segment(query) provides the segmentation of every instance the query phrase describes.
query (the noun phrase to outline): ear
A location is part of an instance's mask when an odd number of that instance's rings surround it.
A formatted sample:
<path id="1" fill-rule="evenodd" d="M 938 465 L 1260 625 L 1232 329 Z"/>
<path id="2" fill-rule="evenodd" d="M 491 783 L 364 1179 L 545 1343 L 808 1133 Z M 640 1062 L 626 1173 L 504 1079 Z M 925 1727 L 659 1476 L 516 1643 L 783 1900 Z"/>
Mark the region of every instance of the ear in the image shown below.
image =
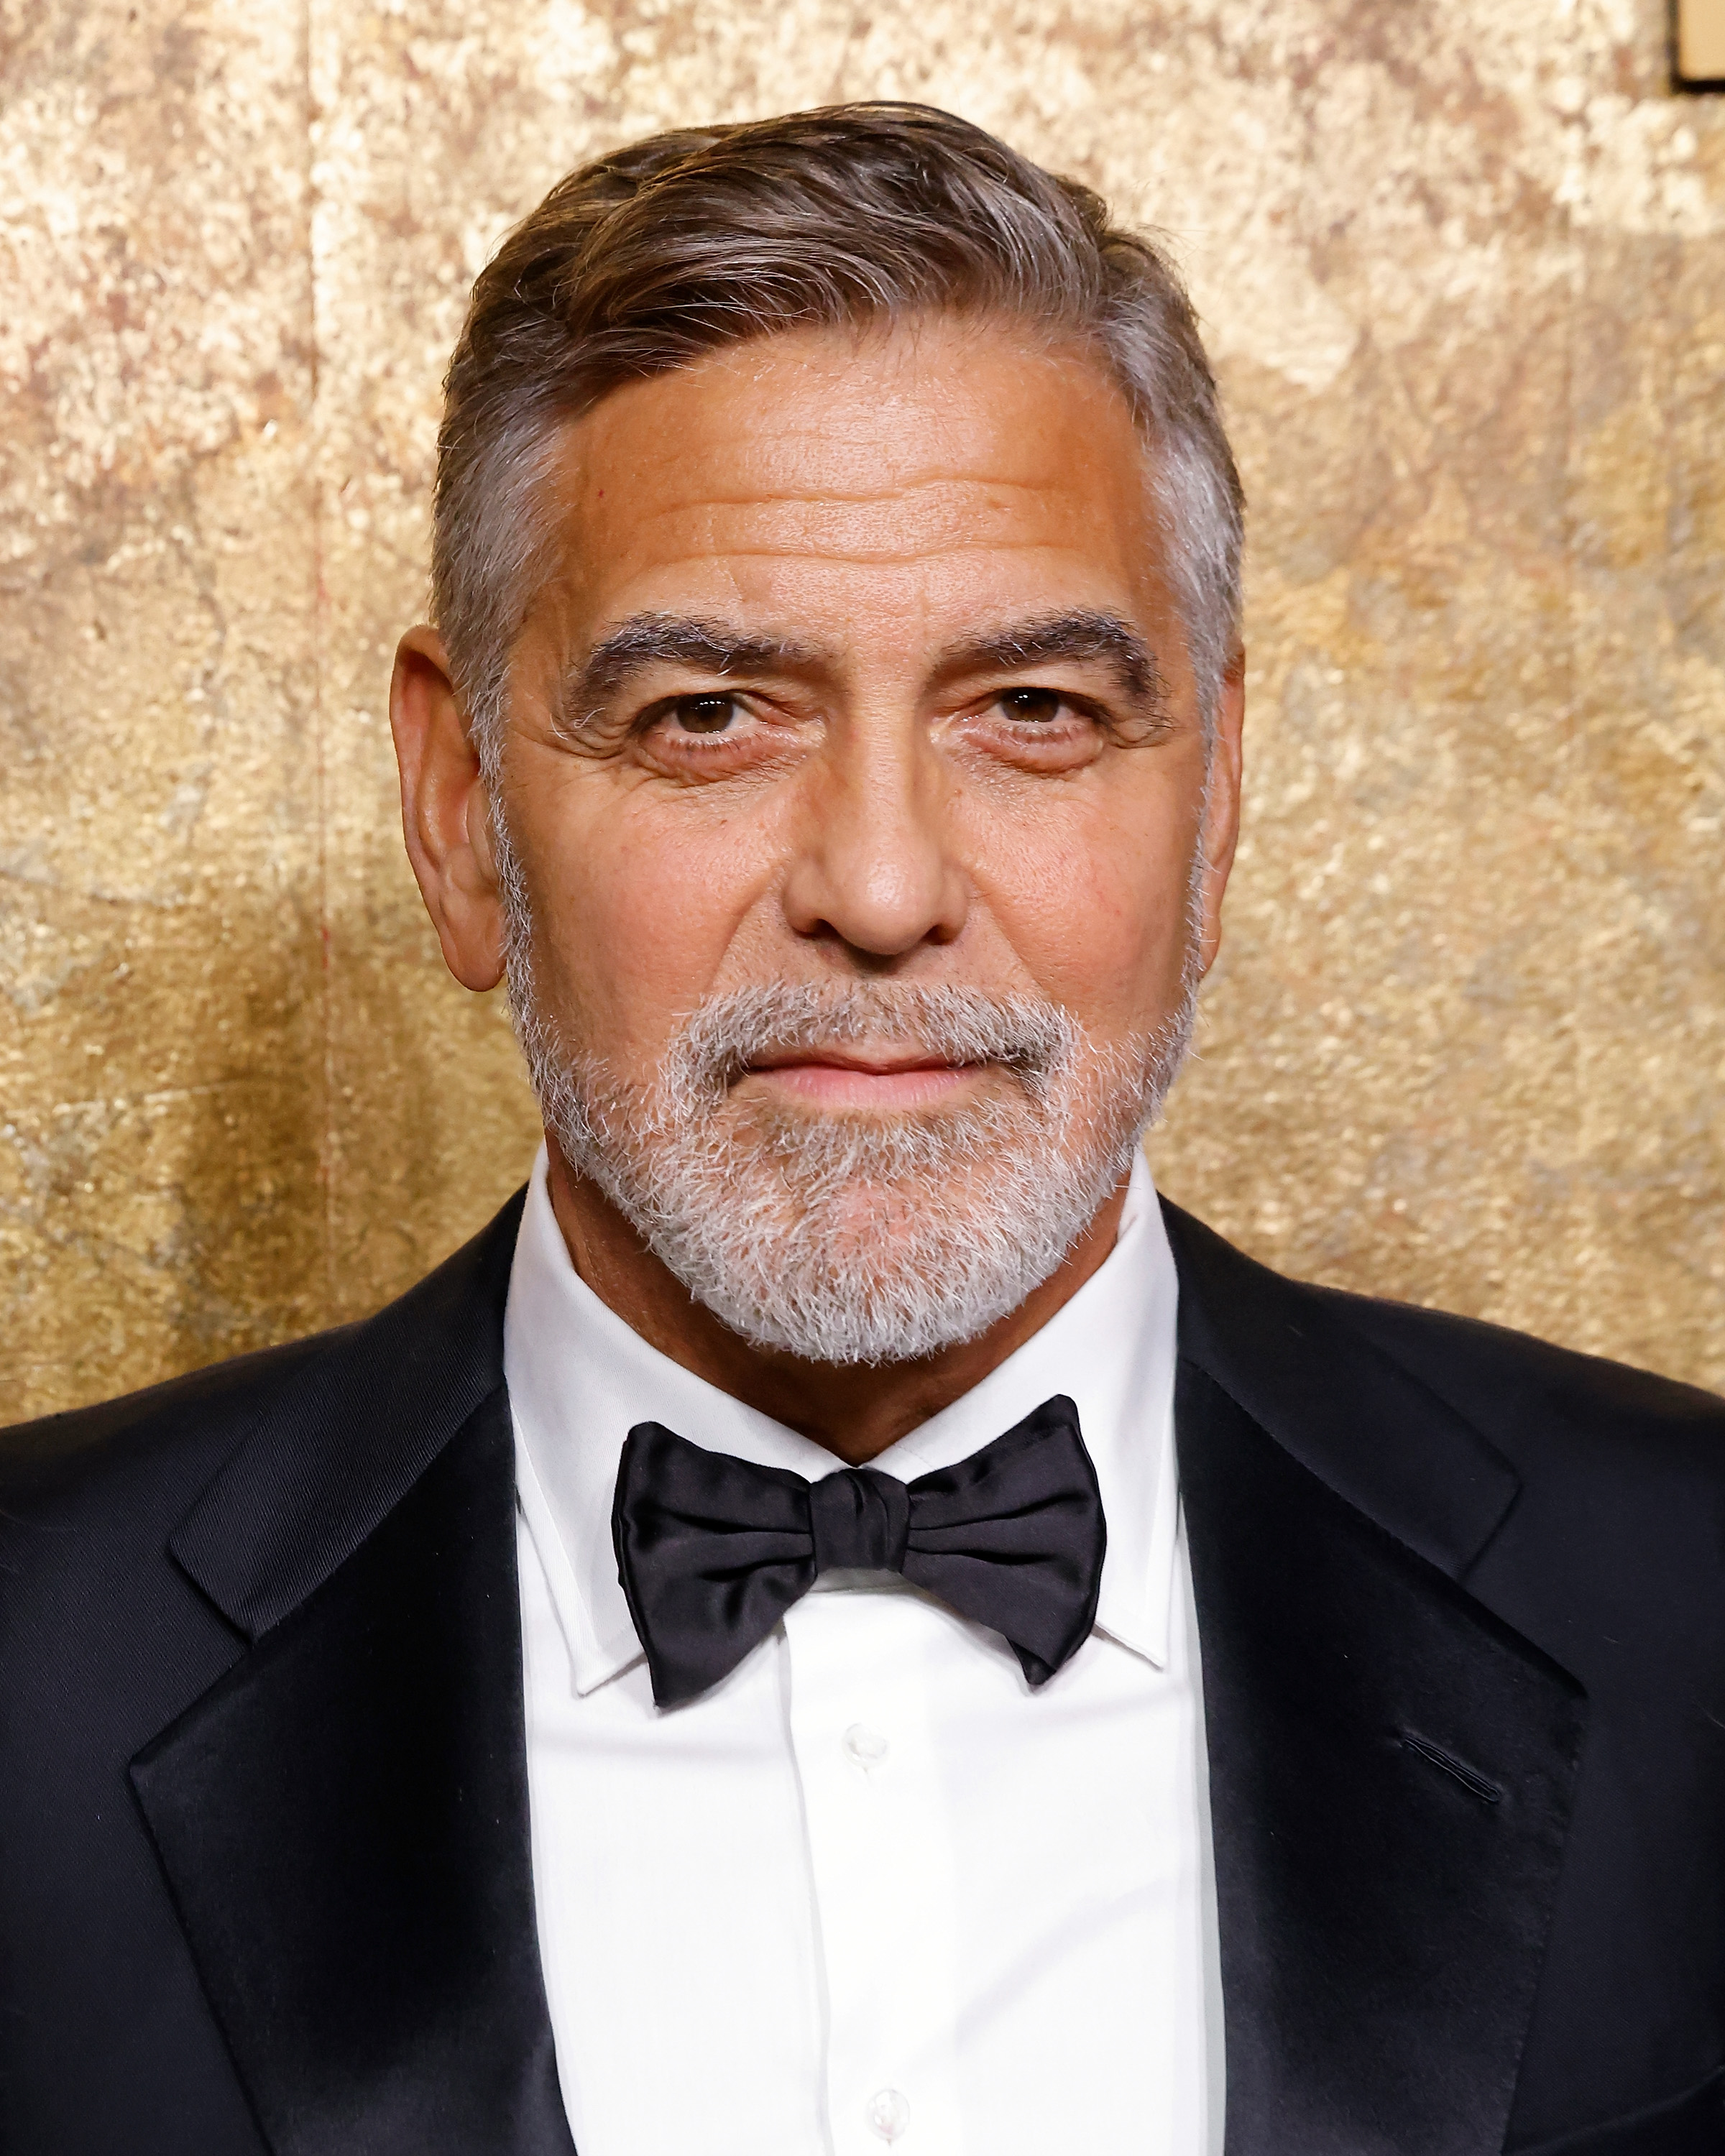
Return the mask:
<path id="1" fill-rule="evenodd" d="M 390 718 L 399 770 L 406 849 L 449 971 L 468 988 L 480 993 L 496 986 L 504 968 L 503 911 L 495 870 L 490 799 L 440 639 L 429 625 L 408 629 L 398 647 L 390 693 Z"/>
<path id="2" fill-rule="evenodd" d="M 1202 922 L 1199 951 L 1201 970 L 1207 973 L 1220 947 L 1222 902 L 1235 853 L 1239 831 L 1242 771 L 1242 737 L 1245 711 L 1244 651 L 1236 653 L 1225 674 L 1219 695 L 1201 826 L 1205 865 L 1200 887 Z"/>

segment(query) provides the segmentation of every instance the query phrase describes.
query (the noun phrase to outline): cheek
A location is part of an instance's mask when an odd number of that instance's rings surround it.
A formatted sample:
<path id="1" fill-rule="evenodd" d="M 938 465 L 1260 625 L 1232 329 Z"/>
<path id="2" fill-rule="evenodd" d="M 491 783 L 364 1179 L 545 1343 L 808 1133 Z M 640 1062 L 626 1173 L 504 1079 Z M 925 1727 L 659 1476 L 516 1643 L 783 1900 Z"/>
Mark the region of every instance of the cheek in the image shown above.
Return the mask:
<path id="1" fill-rule="evenodd" d="M 1173 1010 L 1181 998 L 1187 943 L 1187 886 L 1196 829 L 1196 806 L 1155 795 L 1150 798 L 1050 808 L 1028 827 L 994 835 L 995 855 L 1011 871 L 988 877 L 987 902 L 1020 963 L 1041 988 L 1106 1037 L 1118 1037 L 1154 1024 Z"/>
<path id="2" fill-rule="evenodd" d="M 530 814 L 522 849 L 534 910 L 541 991 L 572 1040 L 624 1068 L 650 1065 L 679 1023 L 714 987 L 762 880 L 760 843 L 746 822 L 689 814 L 686 798 L 615 789 L 604 773 L 579 773 L 575 783 L 548 789 Z"/>

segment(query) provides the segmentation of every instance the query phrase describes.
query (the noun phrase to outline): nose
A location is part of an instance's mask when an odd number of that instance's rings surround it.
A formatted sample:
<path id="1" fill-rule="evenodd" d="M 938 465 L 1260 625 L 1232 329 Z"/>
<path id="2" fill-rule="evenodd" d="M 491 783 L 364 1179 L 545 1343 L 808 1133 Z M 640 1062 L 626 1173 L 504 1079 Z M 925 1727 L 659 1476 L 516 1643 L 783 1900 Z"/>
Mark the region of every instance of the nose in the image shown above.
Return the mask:
<path id="1" fill-rule="evenodd" d="M 789 927 L 801 937 L 834 942 L 876 963 L 903 957 L 924 944 L 942 945 L 955 941 L 964 926 L 969 902 L 969 880 L 951 849 L 948 812 L 951 782 L 937 754 L 904 726 L 860 728 L 821 758 L 818 783 L 809 789 L 800 844 L 784 885 L 784 906 Z"/>

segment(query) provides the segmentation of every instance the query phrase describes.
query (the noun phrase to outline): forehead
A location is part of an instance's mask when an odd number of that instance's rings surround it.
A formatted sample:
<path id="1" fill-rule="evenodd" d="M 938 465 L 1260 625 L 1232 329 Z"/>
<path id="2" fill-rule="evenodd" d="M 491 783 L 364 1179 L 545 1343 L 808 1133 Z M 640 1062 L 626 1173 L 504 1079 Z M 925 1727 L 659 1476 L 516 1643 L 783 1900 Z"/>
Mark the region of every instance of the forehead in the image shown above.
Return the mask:
<path id="1" fill-rule="evenodd" d="M 1165 609 L 1160 549 L 1144 451 L 1123 395 L 1096 361 L 996 323 L 933 321 L 884 333 L 784 333 L 716 352 L 689 367 L 623 388 L 567 431 L 554 485 L 565 544 L 561 608 L 581 642 L 603 634 L 605 623 L 645 610 L 719 609 L 865 628 L 871 616 L 946 618 L 983 607 L 1108 605 L 1151 620 Z"/>

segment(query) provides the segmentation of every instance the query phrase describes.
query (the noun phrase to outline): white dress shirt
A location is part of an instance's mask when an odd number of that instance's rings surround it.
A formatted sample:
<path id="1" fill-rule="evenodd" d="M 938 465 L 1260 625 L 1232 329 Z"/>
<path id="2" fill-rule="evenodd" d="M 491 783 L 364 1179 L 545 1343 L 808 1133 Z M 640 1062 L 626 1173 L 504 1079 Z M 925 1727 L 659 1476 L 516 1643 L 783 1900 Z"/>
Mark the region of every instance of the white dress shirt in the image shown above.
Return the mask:
<path id="1" fill-rule="evenodd" d="M 706 1383 L 651 1348 L 579 1280 L 556 1224 L 541 1152 L 522 1221 L 507 1301 L 504 1361 L 516 1431 L 528 1776 L 537 1926 L 563 2097 L 578 2156 L 1214 2156 L 1221 2148 L 1221 2021 L 1196 1635 L 1171 1438 L 1177 1278 L 1147 1167 L 1137 1165 L 1116 1249 L 1046 1326 L 975 1388 L 871 1463 L 907 1481 L 963 1459 L 1057 1392 L 1075 1399 L 1106 1511 L 1107 1544 L 1095 1630 L 1060 1673 L 1032 1692 L 1005 1641 L 889 1574 L 829 1575 L 720 1686 L 684 1707 L 659 1712 L 617 1574 L 609 1521 L 620 1446 L 633 1424 L 653 1419 L 703 1447 L 819 1479 L 843 1464 L 814 1443 Z"/>

